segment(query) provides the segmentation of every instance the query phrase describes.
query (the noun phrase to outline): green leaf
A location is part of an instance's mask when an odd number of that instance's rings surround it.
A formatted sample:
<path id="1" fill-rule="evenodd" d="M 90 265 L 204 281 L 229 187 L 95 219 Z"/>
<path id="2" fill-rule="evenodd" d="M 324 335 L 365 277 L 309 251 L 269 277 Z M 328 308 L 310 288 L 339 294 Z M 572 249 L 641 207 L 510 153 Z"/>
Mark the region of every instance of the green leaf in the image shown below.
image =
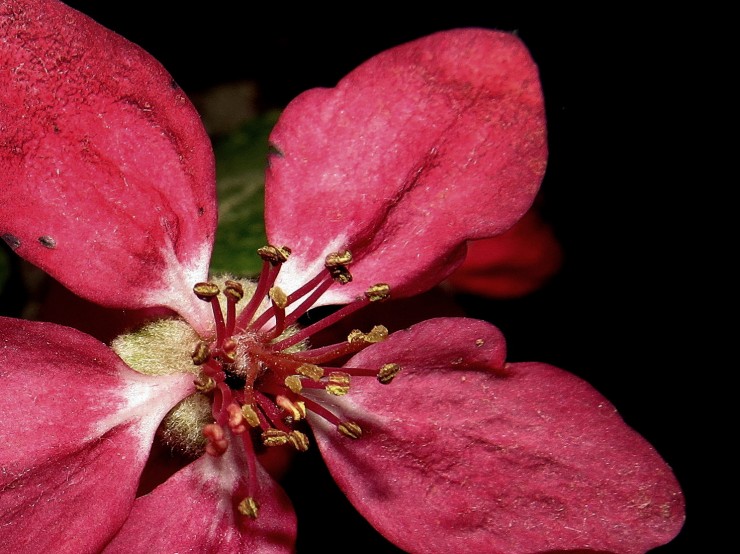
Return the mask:
<path id="1" fill-rule="evenodd" d="M 219 205 L 219 221 L 211 264 L 211 272 L 215 274 L 224 273 L 247 277 L 256 276 L 262 268 L 262 261 L 255 251 L 267 243 L 264 226 L 264 176 L 269 146 L 268 141 L 269 134 L 277 120 L 279 112 L 271 112 L 248 122 L 237 131 L 218 141 L 214 146 L 217 168 L 217 185 Z"/>

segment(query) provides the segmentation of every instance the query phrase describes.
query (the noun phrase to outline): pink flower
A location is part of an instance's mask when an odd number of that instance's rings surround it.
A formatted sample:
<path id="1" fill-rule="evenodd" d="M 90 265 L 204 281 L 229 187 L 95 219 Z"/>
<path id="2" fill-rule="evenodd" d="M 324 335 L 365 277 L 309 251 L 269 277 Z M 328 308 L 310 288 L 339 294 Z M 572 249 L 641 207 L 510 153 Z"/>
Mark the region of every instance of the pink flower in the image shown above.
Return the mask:
<path id="1" fill-rule="evenodd" d="M 447 277 L 465 256 L 465 241 L 502 234 L 526 212 L 538 189 L 546 158 L 544 112 L 536 68 L 522 44 L 510 34 L 474 29 L 442 32 L 379 54 L 351 73 L 333 89 L 310 90 L 290 103 L 270 137 L 274 145 L 266 180 L 266 227 L 272 246 L 261 250 L 265 266 L 257 285 L 207 277 L 216 224 L 215 169 L 208 139 L 192 106 L 162 67 L 140 49 L 55 0 L 9 0 L 0 6 L 0 235 L 19 255 L 40 267 L 81 297 L 131 314 L 149 324 L 113 340 L 112 348 L 75 329 L 47 323 L 0 318 L 0 406 L 3 447 L 0 451 L 0 542 L 13 552 L 290 552 L 297 526 L 289 499 L 257 459 L 263 445 L 300 451 L 311 447 L 304 420 L 336 481 L 362 515 L 393 543 L 410 552 L 478 551 L 510 554 L 576 549 L 637 553 L 670 541 L 684 522 L 683 495 L 670 469 L 650 445 L 623 422 L 608 401 L 577 377 L 542 363 L 506 363 L 504 338 L 491 324 L 464 318 L 435 318 L 390 335 L 373 322 L 338 344 L 311 348 L 306 342 L 318 331 L 371 302 L 423 293 Z M 191 457 L 192 461 L 149 493 L 136 497 L 140 478 L 155 439 Z M 344 305 L 331 315 L 299 330 L 292 326 L 311 306 Z"/>

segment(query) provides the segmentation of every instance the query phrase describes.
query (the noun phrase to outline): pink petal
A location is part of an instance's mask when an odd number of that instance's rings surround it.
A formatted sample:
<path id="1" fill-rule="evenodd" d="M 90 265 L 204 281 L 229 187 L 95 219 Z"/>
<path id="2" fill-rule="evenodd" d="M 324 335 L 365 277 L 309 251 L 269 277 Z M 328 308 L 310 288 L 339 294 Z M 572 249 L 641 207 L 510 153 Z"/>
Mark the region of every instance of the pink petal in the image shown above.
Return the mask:
<path id="1" fill-rule="evenodd" d="M 351 441 L 315 417 L 311 423 L 331 472 L 354 505 L 380 532 L 403 549 L 421 553 L 465 551 L 510 554 L 579 549 L 635 554 L 668 542 L 680 531 L 684 516 L 683 495 L 670 468 L 643 438 L 623 422 L 611 404 L 585 382 L 557 368 L 538 363 L 503 364 L 504 344 L 500 331 L 481 321 L 451 318 L 426 321 L 369 348 L 354 357 L 346 366 L 377 367 L 391 361 L 402 364 L 402 372 L 387 386 L 356 378 L 348 396 L 340 398 L 345 418 L 356 421 L 365 431 L 360 439 Z"/>
<path id="2" fill-rule="evenodd" d="M 235 509 L 239 499 L 234 496 L 241 478 L 246 478 L 244 465 L 231 446 L 223 457 L 217 458 L 206 455 L 185 467 L 149 494 L 137 499 L 127 522 L 106 550 L 106 554 L 141 552 L 200 552 L 232 554 L 253 552 L 278 554 L 292 552 L 296 533 L 296 520 L 292 505 L 282 490 L 259 465 L 257 496 L 260 508 L 258 517 L 253 520 L 238 514 Z"/>
<path id="3" fill-rule="evenodd" d="M 163 416 L 192 386 L 186 376 L 153 379 L 134 373 L 105 345 L 75 330 L 51 324 L 0 318 L 0 434 L 3 444 L 0 454 L 0 542 L 7 551 L 81 553 L 98 551 L 118 529 L 128 514 L 156 427 Z"/>
<path id="4" fill-rule="evenodd" d="M 523 44 L 513 35 L 481 29 L 464 29 L 438 33 L 381 53 L 350 73 L 333 89 L 313 89 L 299 96 L 284 111 L 270 138 L 279 153 L 271 157 L 266 182 L 266 225 L 270 243 L 292 247 L 293 256 L 283 269 L 283 287 L 290 290 L 320 269 L 327 253 L 349 247 L 357 260 L 351 267 L 355 282 L 326 294 L 321 303 L 346 302 L 376 282 L 387 282 L 402 296 L 430 289 L 462 261 L 464 240 L 496 235 L 506 230 L 528 209 L 539 186 L 546 164 L 545 116 L 537 69 Z"/>
<path id="5" fill-rule="evenodd" d="M 139 308 L 164 305 L 188 315 L 192 303 L 191 286 L 206 276 L 216 223 L 214 160 L 209 141 L 195 110 L 168 73 L 149 54 L 81 14 L 54 0 L 9 1 L 0 6 L 0 164 L 0 235 L 21 256 L 42 268 L 80 296 L 110 307 Z"/>
<path id="6" fill-rule="evenodd" d="M 561 267 L 563 255 L 562 249 L 551 228 L 539 215 L 536 211 L 531 210 L 511 228 L 500 236 L 468 242 L 466 260 L 448 277 L 447 282 L 455 291 L 496 298 L 514 298 L 523 296 L 535 291 L 545 284 Z"/>

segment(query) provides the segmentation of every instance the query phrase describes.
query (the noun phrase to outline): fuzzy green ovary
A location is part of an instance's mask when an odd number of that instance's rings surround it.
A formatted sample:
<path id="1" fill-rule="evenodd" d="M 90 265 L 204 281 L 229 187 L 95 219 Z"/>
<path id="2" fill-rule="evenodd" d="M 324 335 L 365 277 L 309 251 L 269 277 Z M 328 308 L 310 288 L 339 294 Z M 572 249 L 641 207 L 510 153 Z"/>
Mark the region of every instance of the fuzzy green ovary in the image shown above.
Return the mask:
<path id="1" fill-rule="evenodd" d="M 164 319 L 152 322 L 133 332 L 116 337 L 111 344 L 112 348 L 128 366 L 140 373 L 148 375 L 163 375 L 177 373 L 197 373 L 197 368 L 193 363 L 191 355 L 195 346 L 200 339 L 197 334 L 186 322 L 176 319 Z"/>
<path id="2" fill-rule="evenodd" d="M 195 458 L 203 454 L 207 442 L 202 432 L 204 426 L 213 421 L 210 397 L 200 393 L 195 393 L 177 404 L 167 415 L 160 426 L 158 434 L 164 444 L 173 450 L 190 457 Z"/>

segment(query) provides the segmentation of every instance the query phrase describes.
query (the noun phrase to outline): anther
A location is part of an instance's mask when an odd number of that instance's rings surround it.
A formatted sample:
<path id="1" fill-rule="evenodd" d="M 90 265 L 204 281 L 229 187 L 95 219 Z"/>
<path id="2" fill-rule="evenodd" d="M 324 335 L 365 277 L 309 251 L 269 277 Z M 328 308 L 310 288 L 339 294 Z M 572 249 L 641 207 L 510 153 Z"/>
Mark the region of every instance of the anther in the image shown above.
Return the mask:
<path id="1" fill-rule="evenodd" d="M 320 380 L 324 375 L 324 369 L 319 366 L 312 364 L 303 364 L 296 369 L 296 373 L 310 378 L 315 381 Z"/>
<path id="2" fill-rule="evenodd" d="M 209 424 L 204 426 L 202 433 L 207 438 L 206 451 L 207 453 L 213 456 L 220 456 L 224 454 L 228 448 L 228 442 L 223 429 L 220 425 L 213 423 L 215 424 Z"/>
<path id="3" fill-rule="evenodd" d="M 227 406 L 228 418 L 228 424 L 233 433 L 240 434 L 246 431 L 245 419 L 241 409 L 237 404 L 232 403 Z"/>
<path id="4" fill-rule="evenodd" d="M 301 380 L 297 375 L 291 375 L 285 378 L 284 383 L 293 393 L 297 394 L 301 392 L 303 387 Z"/>
<path id="5" fill-rule="evenodd" d="M 259 255 L 264 261 L 268 262 L 273 266 L 281 264 L 287 260 L 291 253 L 291 249 L 286 246 L 280 247 L 269 245 L 257 249 Z"/>
<path id="6" fill-rule="evenodd" d="M 207 393 L 215 389 L 216 385 L 216 381 L 212 377 L 202 374 L 194 379 L 194 383 L 196 390 L 203 393 Z"/>
<path id="7" fill-rule="evenodd" d="M 308 450 L 310 443 L 308 437 L 303 433 L 294 429 L 288 436 L 288 440 L 293 447 L 300 452 L 304 452 Z"/>
<path id="8" fill-rule="evenodd" d="M 354 439 L 359 439 L 362 435 L 362 430 L 359 425 L 353 422 L 342 422 L 337 425 L 338 431 L 348 437 Z"/>
<path id="9" fill-rule="evenodd" d="M 288 413 L 294 422 L 306 418 L 306 412 L 305 403 L 301 401 L 294 401 L 283 395 L 276 395 L 276 404 Z"/>
<path id="10" fill-rule="evenodd" d="M 237 303 L 243 298 L 244 294 L 243 286 L 238 282 L 230 280 L 226 280 L 225 285 L 224 294 L 235 302 Z"/>
<path id="11" fill-rule="evenodd" d="M 256 519 L 258 515 L 259 511 L 259 506 L 257 502 L 251 497 L 247 497 L 240 502 L 237 507 L 238 512 L 242 515 L 248 517 L 252 519 Z"/>
<path id="12" fill-rule="evenodd" d="M 347 394 L 350 388 L 350 375 L 343 372 L 333 372 L 328 376 L 329 384 L 326 385 L 325 390 L 331 394 L 337 396 L 341 396 Z"/>
<path id="13" fill-rule="evenodd" d="M 268 294 L 271 299 L 278 308 L 283 309 L 287 306 L 288 302 L 288 298 L 284 291 L 279 287 L 275 286 L 270 289 Z"/>
<path id="14" fill-rule="evenodd" d="M 383 283 L 378 283 L 368 288 L 365 294 L 366 298 L 372 302 L 385 300 L 390 297 L 390 285 Z"/>
<path id="15" fill-rule="evenodd" d="M 275 428 L 271 428 L 264 431 L 261 436 L 264 445 L 269 447 L 276 446 L 280 446 L 288 443 L 290 439 L 289 438 L 289 434 L 284 431 Z"/>
<path id="16" fill-rule="evenodd" d="M 389 333 L 387 327 L 380 325 L 373 327 L 369 333 L 364 333 L 356 329 L 350 332 L 347 339 L 349 343 L 354 344 L 364 343 L 365 344 L 371 344 L 383 341 L 387 338 Z"/>
<path id="17" fill-rule="evenodd" d="M 328 270 L 333 280 L 341 284 L 346 284 L 352 281 L 352 276 L 350 272 L 345 265 L 335 265 L 333 266 L 327 266 L 327 270 Z"/>
<path id="18" fill-rule="evenodd" d="M 399 364 L 394 363 L 390 363 L 382 366 L 378 373 L 377 377 L 378 381 L 382 384 L 386 384 L 390 383 L 399 372 L 401 368 Z"/>
<path id="19" fill-rule="evenodd" d="M 194 365 L 201 365 L 207 361 L 210 356 L 210 349 L 207 343 L 201 341 L 197 343 L 191 355 Z"/>
<path id="20" fill-rule="evenodd" d="M 340 265 L 344 266 L 348 265 L 353 262 L 353 258 L 351 252 L 347 250 L 331 253 L 325 257 L 325 265 L 327 268 L 336 266 Z"/>
<path id="21" fill-rule="evenodd" d="M 259 427 L 260 423 L 259 417 L 254 407 L 250 404 L 246 404 L 241 406 L 241 411 L 244 418 L 251 427 Z"/>
<path id="22" fill-rule="evenodd" d="M 218 295 L 220 291 L 219 287 L 215 283 L 201 282 L 193 286 L 193 291 L 198 298 L 204 301 L 209 301 Z"/>

